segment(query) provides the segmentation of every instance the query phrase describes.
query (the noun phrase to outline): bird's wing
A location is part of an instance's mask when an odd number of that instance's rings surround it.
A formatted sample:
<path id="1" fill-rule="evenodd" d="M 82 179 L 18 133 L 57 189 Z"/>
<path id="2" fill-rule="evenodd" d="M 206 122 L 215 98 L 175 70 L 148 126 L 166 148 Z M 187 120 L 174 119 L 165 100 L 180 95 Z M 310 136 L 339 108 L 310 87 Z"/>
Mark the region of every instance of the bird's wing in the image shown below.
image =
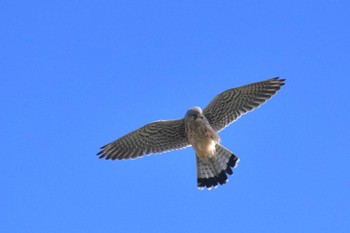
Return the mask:
<path id="1" fill-rule="evenodd" d="M 273 96 L 284 84 L 285 79 L 281 79 L 277 77 L 264 81 L 258 82 L 227 90 L 221 93 L 214 98 L 203 111 L 204 114 L 208 120 L 213 129 L 218 132 L 239 118 L 243 114 L 252 110 L 265 102 Z"/>
<path id="2" fill-rule="evenodd" d="M 156 153 L 160 153 L 176 149 L 180 149 L 189 145 L 185 131 L 185 127 L 184 120 L 179 120 L 157 121 L 146 125 L 141 128 L 134 131 L 106 145 L 101 147 L 101 151 L 97 154 L 99 158 L 112 159 L 112 160 L 133 159 L 149 154 Z"/>

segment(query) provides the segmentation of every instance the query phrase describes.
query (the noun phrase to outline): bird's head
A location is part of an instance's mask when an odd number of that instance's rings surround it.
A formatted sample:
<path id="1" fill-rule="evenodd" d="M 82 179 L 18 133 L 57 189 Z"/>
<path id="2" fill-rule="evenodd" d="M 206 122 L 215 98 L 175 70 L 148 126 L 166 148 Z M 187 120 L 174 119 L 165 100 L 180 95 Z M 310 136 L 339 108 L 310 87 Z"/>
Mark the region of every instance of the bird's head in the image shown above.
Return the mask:
<path id="1" fill-rule="evenodd" d="M 203 113 L 201 108 L 196 106 L 191 108 L 186 112 L 185 119 L 188 120 L 189 120 L 193 121 L 197 119 L 203 119 Z"/>

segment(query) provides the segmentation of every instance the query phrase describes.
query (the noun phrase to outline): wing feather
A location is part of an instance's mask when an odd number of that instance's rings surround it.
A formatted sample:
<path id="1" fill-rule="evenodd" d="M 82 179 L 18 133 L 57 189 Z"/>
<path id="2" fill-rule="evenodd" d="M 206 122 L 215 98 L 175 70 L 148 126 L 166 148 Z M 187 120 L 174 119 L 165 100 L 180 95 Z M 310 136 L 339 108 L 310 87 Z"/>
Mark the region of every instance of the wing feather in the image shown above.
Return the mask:
<path id="1" fill-rule="evenodd" d="M 203 111 L 204 114 L 208 120 L 213 129 L 217 131 L 220 131 L 236 120 L 242 115 L 258 107 L 272 97 L 285 83 L 285 79 L 281 79 L 277 77 L 271 79 L 246 85 L 239 87 L 230 89 L 223 92 L 216 96 L 208 105 Z"/>
<path id="2" fill-rule="evenodd" d="M 99 158 L 112 159 L 112 160 L 133 159 L 149 154 L 160 153 L 176 149 L 180 149 L 189 145 L 185 131 L 184 119 L 179 120 L 157 121 L 146 125 L 112 142 L 101 147 L 101 151 L 97 154 Z"/>

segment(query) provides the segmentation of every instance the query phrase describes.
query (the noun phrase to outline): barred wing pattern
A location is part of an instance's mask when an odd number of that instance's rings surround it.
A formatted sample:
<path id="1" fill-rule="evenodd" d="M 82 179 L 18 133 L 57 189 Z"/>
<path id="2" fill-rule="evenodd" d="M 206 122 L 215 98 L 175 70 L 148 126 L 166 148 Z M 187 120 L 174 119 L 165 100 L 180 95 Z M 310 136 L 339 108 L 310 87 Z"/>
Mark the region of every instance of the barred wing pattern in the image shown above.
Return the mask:
<path id="1" fill-rule="evenodd" d="M 203 111 L 204 114 L 208 120 L 213 129 L 218 132 L 220 131 L 236 120 L 242 115 L 256 108 L 260 105 L 264 103 L 274 95 L 284 84 L 285 79 L 280 79 L 277 77 L 264 81 L 258 82 L 227 90 L 221 93 L 214 98 Z"/>
<path id="2" fill-rule="evenodd" d="M 133 159 L 146 155 L 154 153 L 160 153 L 189 146 L 189 142 L 185 133 L 185 127 L 184 120 L 179 120 L 157 121 L 146 125 L 141 128 L 130 133 L 106 145 L 101 147 L 101 151 L 97 154 L 99 158 L 112 159 L 112 160 Z"/>

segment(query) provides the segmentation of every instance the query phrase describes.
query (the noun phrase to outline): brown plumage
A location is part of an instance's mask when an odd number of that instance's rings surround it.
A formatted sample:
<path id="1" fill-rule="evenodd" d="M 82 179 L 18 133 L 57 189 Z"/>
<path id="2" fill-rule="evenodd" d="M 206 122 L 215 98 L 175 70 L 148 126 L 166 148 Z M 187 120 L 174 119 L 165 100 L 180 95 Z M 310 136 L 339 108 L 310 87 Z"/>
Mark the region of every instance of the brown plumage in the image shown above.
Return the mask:
<path id="1" fill-rule="evenodd" d="M 220 138 L 217 133 L 222 130 L 237 119 L 242 115 L 258 107 L 269 99 L 285 84 L 284 79 L 274 78 L 264 81 L 258 82 L 227 90 L 216 96 L 203 110 L 199 107 L 193 107 L 188 110 L 184 118 L 177 120 L 157 121 L 146 125 L 102 147 L 100 152 L 97 155 L 101 158 L 116 160 L 129 159 L 134 159 L 144 155 L 160 153 L 193 145 L 196 154 L 197 172 L 197 184 L 199 189 L 206 188 L 210 189 L 220 184 L 224 184 L 228 181 L 227 176 L 233 174 L 232 170 L 237 164 L 239 160 L 234 154 L 220 144 Z"/>

